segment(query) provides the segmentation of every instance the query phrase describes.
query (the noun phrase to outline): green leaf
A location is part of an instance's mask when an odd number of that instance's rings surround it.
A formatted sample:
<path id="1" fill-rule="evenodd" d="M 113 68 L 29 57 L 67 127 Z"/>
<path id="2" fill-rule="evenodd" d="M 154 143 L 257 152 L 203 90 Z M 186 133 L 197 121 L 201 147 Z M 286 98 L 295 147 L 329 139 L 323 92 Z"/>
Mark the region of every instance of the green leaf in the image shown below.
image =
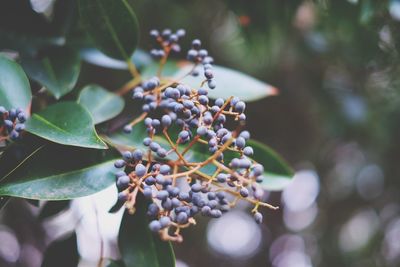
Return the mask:
<path id="1" fill-rule="evenodd" d="M 92 84 L 93 85 L 88 85 L 83 88 L 79 95 L 77 102 L 86 108 L 87 108 L 90 113 L 91 114 L 95 124 L 101 123 L 117 116 L 123 109 L 125 104 L 123 98 L 115 94 L 108 91 L 102 87 L 98 85 Z"/>
<path id="2" fill-rule="evenodd" d="M 217 98 L 223 98 L 225 99 L 231 96 L 235 96 L 244 101 L 254 101 L 277 94 L 278 90 L 274 87 L 241 72 L 227 68 L 215 65 L 213 65 L 213 72 L 217 86 L 214 90 L 209 90 L 209 97 L 216 99 Z M 198 89 L 205 77 L 201 74 L 197 78 L 190 75 L 186 76 L 182 81 L 192 87 Z M 180 69 L 174 76 L 176 78 L 180 78 L 186 75 L 192 70 L 193 66 L 189 64 Z"/>
<path id="3" fill-rule="evenodd" d="M 127 65 L 126 61 L 122 61 L 117 59 L 112 58 L 104 54 L 96 48 L 85 48 L 80 51 L 82 59 L 91 64 L 99 66 L 106 68 L 124 70 L 128 69 L 128 65 Z M 131 58 L 132 61 L 135 65 L 139 69 L 144 67 L 152 63 L 153 61 L 151 57 L 148 53 L 141 49 L 136 49 Z"/>
<path id="4" fill-rule="evenodd" d="M 107 0 L 78 0 L 79 6 L 80 17 L 86 30 L 96 45 L 102 52 L 111 57 L 118 59 L 129 60 L 137 45 L 139 37 L 139 31 L 137 19 L 132 9 L 126 0 L 115 0 L 111 1 Z"/>
<path id="5" fill-rule="evenodd" d="M 146 214 L 146 211 L 148 203 L 144 198 L 142 194 L 137 194 L 136 211 L 132 216 L 126 210 L 123 216 L 119 233 L 118 240 L 120 251 L 123 259 L 127 267 L 147 266 L 156 267 L 175 267 L 175 256 L 170 242 L 162 241 L 159 236 L 151 232 L 148 227 L 148 222 Z"/>
<path id="6" fill-rule="evenodd" d="M 116 148 L 119 150 L 129 150 L 138 149 L 147 150 L 147 147 L 143 145 L 143 140 L 146 136 L 147 138 L 146 129 L 143 123 L 139 123 L 133 127 L 131 133 L 125 133 L 121 130 L 118 131 L 110 135 L 103 137 L 103 138 L 107 143 Z"/>
<path id="7" fill-rule="evenodd" d="M 264 176 L 264 180 L 261 185 L 265 190 L 274 191 L 280 191 L 290 183 L 293 177 L 294 173 L 292 169 L 288 165 L 276 152 L 269 147 L 257 141 L 253 140 L 249 140 L 246 144 L 252 147 L 254 151 L 254 155 L 252 158 L 258 162 L 263 165 L 265 170 L 263 176 Z"/>
<path id="8" fill-rule="evenodd" d="M 125 267 L 125 265 L 123 261 L 119 260 L 113 260 L 109 259 L 107 262 L 106 266 L 109 267 Z"/>
<path id="9" fill-rule="evenodd" d="M 72 49 L 62 47 L 64 48 L 54 48 L 47 50 L 45 56 L 39 58 L 23 57 L 21 62 L 22 66 L 30 78 L 36 81 L 48 89 L 56 99 L 58 99 L 71 91 L 77 82 L 80 71 L 81 60 L 78 52 Z"/>
<path id="10" fill-rule="evenodd" d="M 48 107 L 39 113 L 33 114 L 31 118 L 26 123 L 26 130 L 31 133 L 53 142 L 66 145 L 83 147 L 101 149 L 107 148 L 106 144 L 99 138 L 95 130 L 92 118 L 89 112 L 83 107 L 77 103 L 73 102 L 61 102 Z"/>
<path id="11" fill-rule="evenodd" d="M 31 101 L 32 96 L 31 93 L 29 82 L 24 72 L 20 66 L 15 62 L 0 54 L 0 105 L 8 109 L 13 108 L 21 108 L 24 110 L 28 111 Z"/>
<path id="12" fill-rule="evenodd" d="M 179 78 L 180 77 L 176 75 L 180 70 L 183 66 L 187 66 L 189 64 L 185 61 L 180 61 L 168 60 L 162 69 L 162 76 L 168 76 L 166 77 L 172 76 L 170 77 L 175 76 Z M 153 63 L 146 65 L 142 73 L 142 76 L 146 79 L 156 76 L 159 68 L 159 63 L 157 62 L 153 62 Z"/>
<path id="13" fill-rule="evenodd" d="M 119 157 L 115 153 L 108 150 L 98 150 L 78 148 L 49 144 L 43 148 L 28 159 L 9 175 L 5 179 L 1 178 L 0 189 L 0 196 L 9 196 L 32 199 L 45 200 L 66 200 L 90 195 L 102 190 L 111 185 L 115 182 L 114 169 L 113 163 Z"/>

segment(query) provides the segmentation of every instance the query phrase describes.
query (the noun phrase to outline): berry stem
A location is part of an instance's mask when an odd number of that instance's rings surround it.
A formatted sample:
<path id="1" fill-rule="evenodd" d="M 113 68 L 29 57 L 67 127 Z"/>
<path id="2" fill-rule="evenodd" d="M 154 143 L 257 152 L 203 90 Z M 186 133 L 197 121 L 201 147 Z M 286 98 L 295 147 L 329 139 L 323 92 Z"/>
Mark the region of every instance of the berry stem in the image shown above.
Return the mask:
<path id="1" fill-rule="evenodd" d="M 129 70 L 134 78 L 139 78 L 137 79 L 141 80 L 141 76 L 137 69 L 136 65 L 133 63 L 131 59 L 128 59 L 127 62 Z"/>

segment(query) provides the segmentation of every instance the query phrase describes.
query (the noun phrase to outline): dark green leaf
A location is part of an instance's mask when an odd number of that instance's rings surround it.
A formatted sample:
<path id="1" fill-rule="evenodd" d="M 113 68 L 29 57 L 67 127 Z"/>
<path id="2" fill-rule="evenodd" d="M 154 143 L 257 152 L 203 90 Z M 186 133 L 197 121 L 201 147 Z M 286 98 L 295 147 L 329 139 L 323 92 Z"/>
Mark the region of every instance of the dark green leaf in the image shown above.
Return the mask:
<path id="1" fill-rule="evenodd" d="M 45 87 L 50 91 L 52 95 L 58 99 L 71 91 L 74 87 L 78 78 L 80 70 L 80 57 L 78 52 L 72 49 L 62 47 L 64 48 L 53 48 L 46 51 L 46 55 L 37 58 L 23 57 L 21 62 L 22 66 L 30 78 L 36 81 Z"/>
<path id="2" fill-rule="evenodd" d="M 78 265 L 79 259 L 79 254 L 77 246 L 77 237 L 74 232 L 72 235 L 60 240 L 58 240 L 50 244 L 50 245 L 45 252 L 41 267 L 45 267 L 64 266 L 73 267 Z"/>
<path id="3" fill-rule="evenodd" d="M 231 96 L 235 96 L 245 101 L 255 101 L 270 96 L 275 95 L 279 92 L 276 88 L 241 72 L 220 66 L 213 65 L 213 72 L 217 86 L 214 90 L 209 90 L 209 97 L 214 98 L 223 98 L 225 99 Z M 194 88 L 198 89 L 204 79 L 203 75 L 199 75 L 199 77 L 194 77 L 188 74 L 182 81 Z M 192 70 L 193 66 L 189 64 L 180 69 L 174 76 L 176 78 L 180 78 L 186 75 Z"/>
<path id="4" fill-rule="evenodd" d="M 115 94 L 108 91 L 102 87 L 98 85 L 92 84 L 84 87 L 80 93 L 78 99 L 78 103 L 87 108 L 91 114 L 95 124 L 97 124 L 108 120 L 118 115 L 123 109 L 125 104 L 123 98 Z"/>
<path id="5" fill-rule="evenodd" d="M 125 133 L 121 130 L 118 131 L 108 136 L 104 137 L 104 140 L 109 144 L 114 147 L 115 147 L 120 150 L 129 150 L 138 149 L 147 150 L 147 148 L 143 143 L 143 139 L 147 136 L 145 127 L 144 127 L 143 123 L 139 123 L 132 128 L 132 132 L 130 133 Z"/>
<path id="6" fill-rule="evenodd" d="M 35 207 L 39 207 L 40 203 L 39 204 L 39 200 L 27 199 L 26 201 L 31 205 Z"/>
<path id="7" fill-rule="evenodd" d="M 247 143 L 249 146 L 253 147 L 254 153 L 253 159 L 263 165 L 265 169 L 264 174 L 264 180 L 261 185 L 265 190 L 274 191 L 280 191 L 290 183 L 292 178 L 294 174 L 292 169 L 288 165 L 278 154 L 269 147 L 257 141 L 253 140 L 249 140 Z"/>
<path id="8" fill-rule="evenodd" d="M 89 112 L 82 106 L 74 102 L 61 102 L 48 107 L 44 110 L 38 113 L 33 114 L 26 124 L 26 130 L 45 139 L 58 143 L 67 145 L 92 148 L 101 149 L 105 149 L 107 147 L 98 136 L 95 130 L 92 118 Z"/>
<path id="9" fill-rule="evenodd" d="M 79 6 L 80 17 L 88 33 L 91 37 L 98 48 L 107 55 L 113 58 L 127 60 L 129 60 L 137 45 L 139 36 L 138 22 L 137 21 L 136 16 L 126 0 L 115 0 L 111 1 L 107 0 L 78 0 Z"/>
<path id="10" fill-rule="evenodd" d="M 20 66 L 15 62 L 0 54 L 0 106 L 3 106 L 8 109 L 18 107 L 28 111 L 32 97 L 29 82 L 24 72 Z"/>
<path id="11" fill-rule="evenodd" d="M 93 194 L 109 186 L 115 182 L 113 162 L 119 157 L 115 152 L 108 150 L 102 150 L 86 149 L 52 144 L 48 144 L 21 164 L 18 168 L 4 178 L 0 178 L 0 196 L 12 196 L 31 199 L 50 200 L 63 200 L 76 198 Z"/>
<path id="12" fill-rule="evenodd" d="M 123 261 L 121 260 L 108 260 L 107 264 L 105 265 L 108 267 L 125 267 L 125 265 Z"/>
<path id="13" fill-rule="evenodd" d="M 69 200 L 65 200 L 63 201 L 50 201 L 46 203 L 45 204 L 39 214 L 38 218 L 39 220 L 43 220 L 47 218 L 51 217 L 69 208 L 70 202 Z"/>
<path id="14" fill-rule="evenodd" d="M 160 239 L 158 235 L 152 233 L 148 227 L 148 222 L 146 214 L 146 208 L 148 204 L 141 193 L 137 196 L 136 211 L 132 216 L 126 210 L 121 223 L 118 239 L 119 246 L 122 257 L 127 267 L 149 266 L 154 267 L 175 267 L 175 256 L 171 244 Z"/>
<path id="15" fill-rule="evenodd" d="M 6 206 L 11 199 L 11 197 L 0 197 L 0 211 Z"/>

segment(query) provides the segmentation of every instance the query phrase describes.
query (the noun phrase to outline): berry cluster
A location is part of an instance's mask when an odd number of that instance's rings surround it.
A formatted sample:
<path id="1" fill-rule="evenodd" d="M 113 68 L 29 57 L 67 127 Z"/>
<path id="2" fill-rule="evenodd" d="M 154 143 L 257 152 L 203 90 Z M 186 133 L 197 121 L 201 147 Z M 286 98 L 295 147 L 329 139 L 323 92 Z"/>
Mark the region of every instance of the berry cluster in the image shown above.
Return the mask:
<path id="1" fill-rule="evenodd" d="M 24 122 L 26 121 L 26 116 L 24 112 L 20 108 L 8 110 L 2 106 L 0 106 L 0 143 L 3 141 L 7 141 L 11 140 L 13 141 L 17 140 L 20 136 L 20 134 L 25 128 Z"/>
<path id="2" fill-rule="evenodd" d="M 148 151 L 136 150 L 123 152 L 123 158 L 115 162 L 115 167 L 125 169 L 116 173 L 120 204 L 124 203 L 129 210 L 133 212 L 137 194 L 141 193 L 152 202 L 147 209 L 151 221 L 149 226 L 152 231 L 160 233 L 163 240 L 183 241 L 179 230 L 196 223 L 194 216 L 198 214 L 218 219 L 241 199 L 248 201 L 254 205 L 253 214 L 257 223 L 262 223 L 262 215 L 258 210 L 259 205 L 275 209 L 277 208 L 262 202 L 263 192 L 259 185 L 263 180 L 264 167 L 250 158 L 253 154 L 253 148 L 246 144 L 250 137 L 250 132 L 240 130 L 245 121 L 245 103 L 236 97 L 225 99 L 219 98 L 213 101 L 208 98 L 208 89 L 203 86 L 206 82 L 211 90 L 215 88 L 214 77 L 212 70 L 212 59 L 206 50 L 200 48 L 201 44 L 199 40 L 194 40 L 188 54 L 188 59 L 194 63 L 193 70 L 187 75 L 192 75 L 198 65 L 203 64 L 205 79 L 198 88 L 191 88 L 179 81 L 156 77 L 143 82 L 133 89 L 133 99 L 144 101 L 142 114 L 124 127 L 124 132 L 130 132 L 134 125 L 143 121 L 148 135 L 143 141 Z M 164 53 L 160 60 L 161 65 L 170 47 L 177 39 L 167 30 L 168 34 L 152 31 L 151 35 L 160 38 Z M 204 151 L 201 158 L 192 156 L 189 151 L 200 148 Z M 229 130 L 225 125 L 235 123 L 239 126 L 234 130 Z M 168 37 L 169 42 L 164 41 Z"/>

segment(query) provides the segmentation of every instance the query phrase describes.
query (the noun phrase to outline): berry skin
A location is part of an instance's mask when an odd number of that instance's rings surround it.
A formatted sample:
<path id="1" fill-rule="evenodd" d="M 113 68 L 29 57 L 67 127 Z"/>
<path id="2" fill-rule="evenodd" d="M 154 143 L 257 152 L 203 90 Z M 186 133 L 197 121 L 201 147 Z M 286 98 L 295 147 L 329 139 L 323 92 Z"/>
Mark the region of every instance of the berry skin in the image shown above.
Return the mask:
<path id="1" fill-rule="evenodd" d="M 131 152 L 130 151 L 126 151 L 122 153 L 123 160 L 126 162 L 130 162 L 133 158 L 133 156 Z"/>
<path id="2" fill-rule="evenodd" d="M 162 227 L 161 223 L 157 220 L 152 220 L 154 221 L 150 222 L 149 227 L 152 232 L 156 232 L 160 231 Z"/>
<path id="3" fill-rule="evenodd" d="M 192 47 L 195 49 L 199 49 L 201 46 L 201 41 L 198 39 L 196 39 L 192 41 Z"/>
<path id="4" fill-rule="evenodd" d="M 154 29 L 150 31 L 150 36 L 155 37 L 153 38 L 157 38 L 159 36 L 159 32 L 156 30 Z"/>
<path id="5" fill-rule="evenodd" d="M 171 169 L 168 165 L 161 165 L 160 168 L 160 173 L 165 175 L 169 173 Z"/>
<path id="6" fill-rule="evenodd" d="M 191 187 L 191 190 L 194 192 L 200 192 L 200 191 L 202 188 L 201 184 L 195 183 L 197 184 L 193 184 Z"/>
<path id="7" fill-rule="evenodd" d="M 252 148 L 248 146 L 244 148 L 243 151 L 244 155 L 248 156 L 252 156 L 254 153 Z"/>
<path id="8" fill-rule="evenodd" d="M 146 187 L 143 189 L 143 193 L 144 197 L 148 199 L 152 199 L 152 191 L 151 187 Z"/>
<path id="9" fill-rule="evenodd" d="M 264 171 L 264 167 L 260 164 L 256 164 L 255 166 L 254 164 L 253 171 L 254 175 L 256 176 L 260 176 Z"/>
<path id="10" fill-rule="evenodd" d="M 171 127 L 172 121 L 172 120 L 170 116 L 168 115 L 163 115 L 162 120 L 161 118 L 161 122 L 163 126 L 163 127 L 168 128 L 170 125 Z"/>
<path id="11" fill-rule="evenodd" d="M 157 193 L 157 198 L 160 200 L 165 200 L 167 199 L 169 195 L 168 191 L 164 190 L 162 190 Z"/>
<path id="12" fill-rule="evenodd" d="M 249 196 L 249 192 L 247 188 L 244 187 L 240 189 L 240 195 L 245 198 Z"/>
<path id="13" fill-rule="evenodd" d="M 243 137 L 239 136 L 236 140 L 236 145 L 239 149 L 243 149 L 245 147 L 246 143 L 245 139 Z"/>
<path id="14" fill-rule="evenodd" d="M 139 161 L 142 160 L 143 154 L 143 152 L 141 150 L 137 149 L 132 153 L 132 157 L 135 161 Z"/>
<path id="15" fill-rule="evenodd" d="M 128 194 L 124 191 L 119 193 L 118 194 L 118 201 L 121 202 L 126 202 L 128 198 Z"/>
<path id="16" fill-rule="evenodd" d="M 147 137 L 145 139 L 144 137 L 143 144 L 146 146 L 150 146 L 150 145 L 152 142 L 151 138 Z"/>
<path id="17" fill-rule="evenodd" d="M 159 222 L 162 228 L 164 228 L 170 225 L 171 221 L 170 217 L 166 216 L 162 216 L 159 220 Z"/>
<path id="18" fill-rule="evenodd" d="M 1 106 L 0 107 L 0 115 L 2 115 L 6 114 L 7 111 L 5 107 Z"/>
<path id="19" fill-rule="evenodd" d="M 129 186 L 130 180 L 129 176 L 125 175 L 121 176 L 120 176 L 117 181 L 117 187 L 122 190 L 123 189 L 127 188 Z"/>
<path id="20" fill-rule="evenodd" d="M 224 103 L 224 100 L 221 98 L 219 98 L 215 100 L 215 105 L 219 107 L 222 107 Z"/>
<path id="21" fill-rule="evenodd" d="M 242 131 L 239 135 L 239 136 L 244 138 L 246 141 L 250 139 L 250 133 L 247 131 Z"/>
<path id="22" fill-rule="evenodd" d="M 132 131 L 132 126 L 130 125 L 125 125 L 123 129 L 123 132 L 127 134 L 131 133 Z"/>
<path id="23" fill-rule="evenodd" d="M 124 160 L 120 159 L 116 161 L 115 160 L 114 166 L 117 168 L 123 168 L 125 166 L 126 162 Z"/>
<path id="24" fill-rule="evenodd" d="M 257 224 L 261 224 L 263 220 L 263 216 L 260 212 L 256 212 L 253 217 L 254 217 L 255 220 Z"/>
<path id="25" fill-rule="evenodd" d="M 199 95 L 207 95 L 208 93 L 207 89 L 203 88 L 199 88 L 197 92 Z"/>
<path id="26" fill-rule="evenodd" d="M 206 69 L 204 72 L 205 77 L 209 80 L 213 78 L 214 78 L 214 77 L 213 73 L 211 69 Z"/>
<path id="27" fill-rule="evenodd" d="M 145 175 L 146 171 L 147 171 L 145 166 L 142 164 L 137 164 L 135 168 L 135 174 L 139 177 L 143 177 Z"/>
<path id="28" fill-rule="evenodd" d="M 246 106 L 244 102 L 242 101 L 240 101 L 236 103 L 234 107 L 236 112 L 243 113 L 244 111 Z"/>
<path id="29" fill-rule="evenodd" d="M 216 82 L 213 80 L 209 80 L 207 83 L 209 88 L 211 89 L 215 89 L 216 87 Z"/>
<path id="30" fill-rule="evenodd" d="M 176 222 L 179 224 L 183 224 L 187 223 L 188 219 L 188 216 L 186 212 L 181 212 L 177 214 L 176 218 Z"/>
<path id="31" fill-rule="evenodd" d="M 18 139 L 19 135 L 19 134 L 16 130 L 12 130 L 10 134 L 10 139 L 14 141 Z"/>

